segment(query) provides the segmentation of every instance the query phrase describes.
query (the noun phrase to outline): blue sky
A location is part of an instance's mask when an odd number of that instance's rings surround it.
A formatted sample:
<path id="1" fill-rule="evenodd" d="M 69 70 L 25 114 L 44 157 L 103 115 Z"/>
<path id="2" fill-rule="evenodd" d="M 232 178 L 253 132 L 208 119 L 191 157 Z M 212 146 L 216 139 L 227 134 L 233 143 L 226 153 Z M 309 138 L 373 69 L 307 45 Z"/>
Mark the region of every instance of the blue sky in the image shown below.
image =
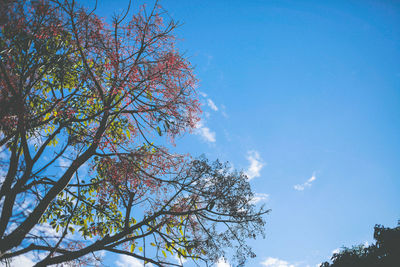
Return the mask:
<path id="1" fill-rule="evenodd" d="M 394 1 L 171 1 L 162 2 L 172 17 L 185 23 L 177 33 L 183 40 L 180 45 L 196 66 L 196 72 L 201 82 L 200 91 L 206 93 L 204 124 L 215 137 L 215 142 L 208 142 L 200 136 L 188 137 L 177 144 L 194 154 L 204 153 L 209 157 L 229 161 L 238 169 L 249 170 L 250 160 L 260 162 L 258 173 L 251 181 L 255 192 L 269 195 L 264 202 L 272 211 L 267 218 L 267 239 L 253 242 L 257 258 L 248 262 L 248 266 L 306 266 L 313 266 L 331 257 L 332 251 L 338 248 L 373 241 L 373 225 L 395 226 L 400 216 L 400 28 L 400 5 Z M 210 98 L 219 109 L 215 112 L 207 103 Z"/>
<path id="2" fill-rule="evenodd" d="M 212 100 L 218 108 L 218 112 L 205 105 L 204 125 L 215 135 L 215 142 L 208 142 L 191 136 L 181 142 L 193 154 L 205 153 L 209 157 L 230 161 L 237 169 L 249 170 L 249 156 L 263 164 L 258 173 L 251 181 L 255 192 L 269 195 L 264 204 L 273 210 L 267 218 L 267 238 L 253 243 L 258 258 L 249 261 L 248 266 L 307 266 L 313 266 L 330 258 L 332 251 L 344 245 L 349 246 L 372 241 L 373 227 L 376 223 L 394 227 L 400 217 L 400 49 L 400 4 L 393 1 L 164 1 L 163 5 L 175 19 L 185 23 L 177 33 L 183 40 L 181 46 L 196 66 L 196 72 L 201 82 L 200 90 L 208 95 L 203 101 Z"/>
<path id="3" fill-rule="evenodd" d="M 178 140 L 176 150 L 198 156 L 204 153 L 208 158 L 228 161 L 237 169 L 245 171 L 252 177 L 251 183 L 260 201 L 273 211 L 267 217 L 266 238 L 251 242 L 258 257 L 249 261 L 247 266 L 286 267 L 314 266 L 330 258 L 332 251 L 338 248 L 373 241 L 373 226 L 379 223 L 393 228 L 400 217 L 400 29 L 400 3 L 395 1 L 267 1 L 247 1 L 165 0 L 160 2 L 173 18 L 184 24 L 175 32 L 181 40 L 179 47 L 196 67 L 195 72 L 200 81 L 199 91 L 204 113 L 197 131 Z M 103 16 L 111 16 L 113 10 L 126 8 L 128 0 L 101 0 L 97 11 Z M 107 257 L 107 263 L 128 266 L 129 260 L 123 257 Z"/>

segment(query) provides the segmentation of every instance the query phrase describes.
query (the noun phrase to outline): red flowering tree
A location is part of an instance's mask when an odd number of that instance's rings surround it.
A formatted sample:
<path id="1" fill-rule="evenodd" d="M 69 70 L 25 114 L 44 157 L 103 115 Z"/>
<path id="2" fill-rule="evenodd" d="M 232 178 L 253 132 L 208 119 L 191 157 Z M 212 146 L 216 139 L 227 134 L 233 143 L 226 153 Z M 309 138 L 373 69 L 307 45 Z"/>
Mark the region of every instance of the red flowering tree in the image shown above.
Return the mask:
<path id="1" fill-rule="evenodd" d="M 0 260 L 8 262 L 19 255 L 36 252 L 38 267 L 62 263 L 85 264 L 97 258 L 95 252 L 104 251 L 128 255 L 158 266 L 177 265 L 170 255 L 208 262 L 216 262 L 230 246 L 235 248 L 237 262 L 244 262 L 245 258 L 253 255 L 244 241 L 264 232 L 263 210 L 256 210 L 251 201 L 253 196 L 246 177 L 243 173 L 231 172 L 222 164 L 170 153 L 166 147 L 154 143 L 164 135 L 171 144 L 175 137 L 193 128 L 198 120 L 200 109 L 195 90 L 196 82 L 190 64 L 177 50 L 172 32 L 178 25 L 173 21 L 163 22 L 165 16 L 158 4 L 151 9 L 142 8 L 129 20 L 126 13 L 115 17 L 110 25 L 72 0 L 49 1 L 1 1 L 0 38 L 0 144 L 1 148 L 0 167 Z"/>

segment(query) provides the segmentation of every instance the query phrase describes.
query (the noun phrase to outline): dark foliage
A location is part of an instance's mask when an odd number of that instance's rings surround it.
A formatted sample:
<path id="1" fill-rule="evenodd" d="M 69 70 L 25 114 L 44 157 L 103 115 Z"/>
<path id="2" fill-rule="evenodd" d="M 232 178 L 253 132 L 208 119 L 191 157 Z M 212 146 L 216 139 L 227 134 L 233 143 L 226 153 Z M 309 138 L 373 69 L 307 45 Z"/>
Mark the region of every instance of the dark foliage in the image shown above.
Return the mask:
<path id="1" fill-rule="evenodd" d="M 332 263 L 325 262 L 320 266 L 325 267 L 396 267 L 400 266 L 400 223 L 398 227 L 392 228 L 387 228 L 381 225 L 376 225 L 374 228 L 374 239 L 376 240 L 375 244 L 366 247 L 362 245 L 354 246 L 351 248 L 344 248 L 338 253 L 333 254 L 331 259 Z"/>

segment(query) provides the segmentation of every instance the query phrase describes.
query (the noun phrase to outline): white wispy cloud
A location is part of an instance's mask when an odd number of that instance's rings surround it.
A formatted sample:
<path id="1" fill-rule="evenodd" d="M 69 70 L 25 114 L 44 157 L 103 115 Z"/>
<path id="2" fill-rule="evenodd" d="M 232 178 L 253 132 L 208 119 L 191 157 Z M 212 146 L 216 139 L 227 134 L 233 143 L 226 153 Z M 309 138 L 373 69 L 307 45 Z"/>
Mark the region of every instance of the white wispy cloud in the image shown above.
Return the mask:
<path id="1" fill-rule="evenodd" d="M 0 154 L 0 160 L 4 160 L 9 158 L 10 157 L 10 153 L 7 151 L 1 151 Z"/>
<path id="2" fill-rule="evenodd" d="M 310 187 L 311 187 L 312 183 L 312 182 L 316 180 L 316 176 L 315 171 L 312 176 L 305 182 L 302 184 L 300 184 L 294 185 L 294 189 L 298 191 L 303 191 L 305 188 Z"/>
<path id="3" fill-rule="evenodd" d="M 245 172 L 248 177 L 249 180 L 253 179 L 253 178 L 261 176 L 260 175 L 261 169 L 263 168 L 265 164 L 262 161 L 259 152 L 258 152 L 254 150 L 250 150 L 252 151 L 248 151 L 247 160 L 249 161 L 250 165 L 246 171 Z"/>
<path id="4" fill-rule="evenodd" d="M 218 106 L 215 103 L 211 98 L 209 98 L 207 94 L 203 92 L 200 91 L 199 94 L 204 98 L 205 98 L 207 104 L 212 110 L 217 111 L 219 110 Z"/>
<path id="5" fill-rule="evenodd" d="M 268 200 L 269 196 L 269 194 L 261 193 L 255 193 L 253 197 L 250 202 L 250 203 L 255 204 L 259 203 L 260 202 Z"/>
<path id="6" fill-rule="evenodd" d="M 208 105 L 212 110 L 217 111 L 218 111 L 218 108 L 214 102 L 209 98 L 208 97 L 207 102 Z"/>
<path id="7" fill-rule="evenodd" d="M 213 57 L 212 55 L 206 54 L 205 55 L 205 56 L 207 60 L 206 64 L 203 68 L 203 71 L 208 71 L 208 70 L 210 67 L 212 63 Z"/>
<path id="8" fill-rule="evenodd" d="M 220 258 L 216 264 L 216 267 L 231 267 L 231 266 L 225 259 L 221 258 Z"/>
<path id="9" fill-rule="evenodd" d="M 44 259 L 47 255 L 46 251 L 42 253 L 33 252 L 29 252 L 12 258 L 10 264 L 8 265 L 3 262 L 0 262 L 0 267 L 30 267 L 34 266 L 37 262 L 39 262 Z"/>
<path id="10" fill-rule="evenodd" d="M 49 239 L 53 239 L 54 240 L 58 239 L 61 235 L 62 234 L 61 232 L 57 232 L 51 225 L 47 223 L 42 223 L 44 224 L 37 224 L 29 233 L 35 236 L 43 236 Z"/>
<path id="11" fill-rule="evenodd" d="M 260 263 L 262 265 L 268 267 L 295 267 L 295 265 L 291 264 L 288 262 L 277 258 L 269 257 L 268 258 Z"/>
<path id="12" fill-rule="evenodd" d="M 3 183 L 3 182 L 5 178 L 7 173 L 7 169 L 5 167 L 2 163 L 2 161 L 10 158 L 10 156 L 8 152 L 6 151 L 1 151 L 0 154 L 0 184 Z M 2 204 L 1 202 L 0 204 Z"/>
<path id="13" fill-rule="evenodd" d="M 29 254 L 25 254 L 27 255 L 22 255 L 12 258 L 10 265 L 2 264 L 4 263 L 0 262 L 0 267 L 4 267 L 8 266 L 15 267 L 30 267 L 35 265 L 35 262 L 33 258 L 33 255 Z"/>
<path id="14" fill-rule="evenodd" d="M 216 142 L 216 133 L 214 132 L 204 125 L 203 121 L 199 121 L 196 126 L 195 132 L 194 133 L 201 136 L 205 141 L 212 142 L 210 143 Z"/>
<path id="15" fill-rule="evenodd" d="M 340 252 L 340 248 L 337 248 L 333 250 L 332 253 L 332 254 L 336 254 Z"/>
<path id="16" fill-rule="evenodd" d="M 222 104 L 221 107 L 221 114 L 226 118 L 228 118 L 229 117 L 227 113 L 226 112 L 226 106 Z"/>
<path id="17" fill-rule="evenodd" d="M 133 257 L 126 255 L 120 255 L 118 261 L 116 262 L 116 266 L 123 267 L 143 267 L 143 261 L 141 261 Z M 150 267 L 154 266 L 150 263 L 147 263 L 146 266 Z"/>
<path id="18" fill-rule="evenodd" d="M 183 257 L 179 257 L 178 254 L 175 253 L 174 256 L 175 260 L 179 263 L 178 264 L 184 265 L 184 263 L 188 262 L 186 261 L 188 260 Z"/>
<path id="19" fill-rule="evenodd" d="M 199 94 L 203 97 L 207 97 L 207 94 L 201 91 L 199 91 Z"/>
<path id="20" fill-rule="evenodd" d="M 64 169 L 65 169 L 69 167 L 70 167 L 71 163 L 71 160 L 64 158 L 60 157 L 58 160 L 58 162 L 59 166 L 56 166 Z"/>

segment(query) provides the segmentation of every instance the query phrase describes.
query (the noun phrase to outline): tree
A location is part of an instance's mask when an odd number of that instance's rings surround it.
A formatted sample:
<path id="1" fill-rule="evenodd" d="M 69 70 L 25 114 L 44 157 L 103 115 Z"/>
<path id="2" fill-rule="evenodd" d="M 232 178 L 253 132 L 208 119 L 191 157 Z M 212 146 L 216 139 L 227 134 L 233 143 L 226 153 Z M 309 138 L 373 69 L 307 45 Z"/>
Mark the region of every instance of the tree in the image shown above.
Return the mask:
<path id="1" fill-rule="evenodd" d="M 38 254 L 37 267 L 69 262 L 74 265 L 87 263 L 97 258 L 95 252 L 105 251 L 128 255 L 157 266 L 176 265 L 166 253 L 210 263 L 225 255 L 227 248 L 234 247 L 237 263 L 243 263 L 248 256 L 255 256 L 244 241 L 263 233 L 265 209 L 256 209 L 251 201 L 253 196 L 246 176 L 239 172 L 230 172 L 227 165 L 168 152 L 168 143 L 173 145 L 175 137 L 194 128 L 199 119 L 200 107 L 195 89 L 197 82 L 189 62 L 177 51 L 172 33 L 177 26 L 157 4 L 151 9 L 143 7 L 128 21 L 128 12 L 114 17 L 111 26 L 94 14 L 95 9 L 87 10 L 73 0 L 41 0 L 35 1 L 10 0 L 1 2 L 0 39 L 0 144 L 1 148 L 0 221 L 0 261 L 10 262 L 16 256 L 34 252 Z M 167 137 L 165 143 L 160 136 Z"/>
<path id="2" fill-rule="evenodd" d="M 334 253 L 331 259 L 332 260 L 332 264 L 325 262 L 320 266 L 325 267 L 340 267 L 351 266 L 358 267 L 356 266 L 365 267 L 394 267 L 399 266 L 400 262 L 400 222 L 397 228 L 386 228 L 381 225 L 376 225 L 374 228 L 374 238 L 377 242 L 369 246 L 360 245 L 349 248 L 344 248 L 338 253 Z"/>

